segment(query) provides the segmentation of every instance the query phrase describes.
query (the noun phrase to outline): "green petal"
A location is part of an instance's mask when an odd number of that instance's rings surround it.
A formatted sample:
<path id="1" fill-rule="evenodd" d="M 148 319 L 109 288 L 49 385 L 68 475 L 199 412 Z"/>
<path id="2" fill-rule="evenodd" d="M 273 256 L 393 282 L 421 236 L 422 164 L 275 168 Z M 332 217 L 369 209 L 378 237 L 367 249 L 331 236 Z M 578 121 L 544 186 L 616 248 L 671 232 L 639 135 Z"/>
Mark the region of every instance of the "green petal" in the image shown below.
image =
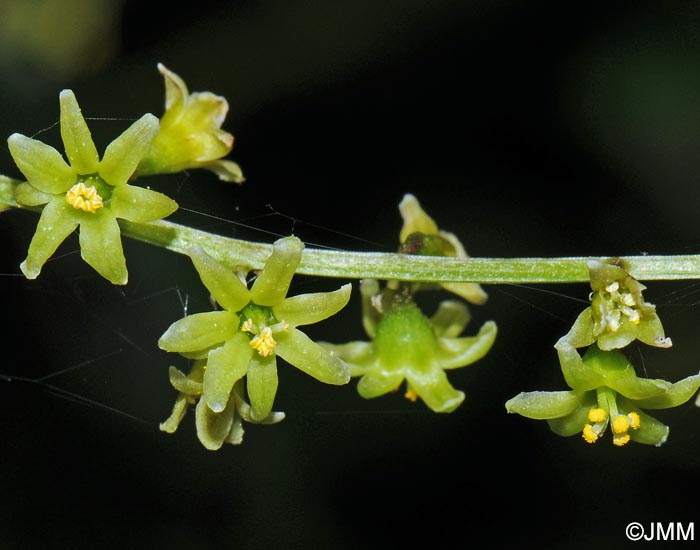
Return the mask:
<path id="1" fill-rule="evenodd" d="M 452 300 L 446 300 L 441 302 L 435 314 L 431 317 L 430 321 L 438 337 L 454 338 L 459 336 L 466 327 L 471 319 L 471 315 L 467 306 L 460 302 Z"/>
<path id="2" fill-rule="evenodd" d="M 252 301 L 258 305 L 271 306 L 279 304 L 285 299 L 293 276 L 299 263 L 304 246 L 297 237 L 291 236 L 277 240 L 273 245 L 273 251 L 251 289 Z"/>
<path id="3" fill-rule="evenodd" d="M 223 345 L 210 352 L 208 356 L 207 368 L 204 375 L 203 396 L 212 412 L 222 412 L 229 400 L 234 383 L 245 376 L 253 351 L 249 344 L 250 340 L 244 333 L 238 332 Z"/>
<path id="4" fill-rule="evenodd" d="M 166 68 L 163 64 L 159 63 L 157 67 L 160 73 L 164 76 L 165 84 L 165 110 L 172 110 L 184 107 L 185 101 L 189 94 L 186 84 L 178 75 Z"/>
<path id="5" fill-rule="evenodd" d="M 430 409 L 436 412 L 441 412 L 448 413 L 453 411 L 464 401 L 464 393 L 453 388 L 443 370 L 438 368 L 434 368 L 427 372 L 410 369 L 406 372 L 406 379 L 413 390 L 417 393 Z"/>
<path id="6" fill-rule="evenodd" d="M 597 339 L 597 344 L 600 349 L 606 351 L 624 348 L 636 339 L 638 331 L 637 329 L 638 325 L 636 325 L 627 319 L 625 319 L 621 324 L 618 330 L 614 332 L 605 332 L 599 335 Z"/>
<path id="7" fill-rule="evenodd" d="M 405 194 L 399 205 L 399 210 L 404 223 L 400 232 L 399 239 L 402 244 L 410 234 L 418 232 L 429 235 L 438 233 L 438 227 L 434 220 L 424 211 L 416 197 L 411 194 Z"/>
<path id="8" fill-rule="evenodd" d="M 34 235 L 29 246 L 27 257 L 20 267 L 25 276 L 30 279 L 35 279 L 39 274 L 44 264 L 53 254 L 59 246 L 75 229 L 78 225 L 78 218 L 74 215 L 75 211 L 61 196 L 49 202 L 43 209 Z"/>
<path id="9" fill-rule="evenodd" d="M 535 391 L 531 392 L 522 392 L 516 396 L 507 401 L 505 405 L 506 409 L 509 413 L 517 413 L 528 418 L 537 419 L 550 419 L 563 417 L 570 414 L 580 407 L 582 402 L 582 395 L 580 392 L 568 391 Z"/>
<path id="10" fill-rule="evenodd" d="M 93 174 L 98 171 L 99 157 L 90 132 L 74 94 L 71 90 L 63 90 L 60 94 L 60 130 L 65 150 L 71 166 L 80 174 L 84 175 Z"/>
<path id="11" fill-rule="evenodd" d="M 350 373 L 348 365 L 336 354 L 323 348 L 297 329 L 290 328 L 288 332 L 282 332 L 275 334 L 277 341 L 275 352 L 287 362 L 322 382 L 337 385 L 346 384 L 350 379 Z"/>
<path id="12" fill-rule="evenodd" d="M 439 353 L 438 356 L 439 365 L 441 369 L 449 369 L 462 367 L 471 364 L 485 356 L 491 348 L 495 340 L 497 333 L 497 327 L 494 321 L 487 321 L 481 328 L 478 334 L 472 337 L 454 338 L 438 338 Z"/>
<path id="13" fill-rule="evenodd" d="M 61 155 L 56 149 L 37 140 L 32 139 L 20 134 L 14 133 L 8 139 L 8 146 L 12 157 L 19 169 L 27 179 L 29 183 L 41 191 L 53 194 L 65 193 L 77 180 L 77 175 L 73 168 L 66 163 Z"/>
<path id="14" fill-rule="evenodd" d="M 581 312 L 575 321 L 568 333 L 560 339 L 567 341 L 569 345 L 575 348 L 579 348 L 588 346 L 594 343 L 596 339 L 593 333 L 594 320 L 591 308 L 589 307 Z"/>
<path id="15" fill-rule="evenodd" d="M 247 389 L 251 407 L 251 416 L 253 420 L 260 421 L 268 417 L 271 413 L 278 386 L 278 379 L 275 355 L 274 354 L 268 357 L 261 357 L 258 355 L 254 355 L 250 362 L 247 375 Z"/>
<path id="16" fill-rule="evenodd" d="M 48 203 L 54 196 L 54 195 L 42 192 L 27 182 L 20 182 L 14 189 L 13 195 L 15 199 L 20 205 L 27 206 L 39 206 Z"/>
<path id="17" fill-rule="evenodd" d="M 468 283 L 446 282 L 439 285 L 444 289 L 474 304 L 480 305 L 485 303 L 488 299 L 488 295 L 478 283 Z"/>
<path id="18" fill-rule="evenodd" d="M 142 159 L 147 153 L 151 143 L 158 132 L 159 126 L 158 119 L 151 114 L 145 114 L 108 145 L 99 167 L 99 174 L 109 185 L 118 186 L 125 184 L 129 179 Z"/>
<path id="19" fill-rule="evenodd" d="M 578 352 L 564 337 L 559 340 L 555 345 L 558 355 L 562 372 L 568 386 L 579 391 L 588 391 L 606 384 L 604 377 L 585 364 Z"/>
<path id="20" fill-rule="evenodd" d="M 358 393 L 365 399 L 370 399 L 395 391 L 404 380 L 403 374 L 394 372 L 390 373 L 381 372 L 375 373 L 371 372 L 361 377 L 358 382 L 357 389 Z"/>
<path id="21" fill-rule="evenodd" d="M 169 433 L 175 433 L 187 411 L 188 403 L 186 394 L 179 393 L 177 397 L 170 416 L 163 422 L 159 426 L 160 430 Z"/>
<path id="22" fill-rule="evenodd" d="M 232 403 L 219 413 L 213 412 L 201 398 L 196 407 L 196 427 L 198 437 L 203 446 L 209 450 L 218 450 L 223 444 L 229 435 L 232 428 L 235 409 Z"/>
<path id="23" fill-rule="evenodd" d="M 620 413 L 627 414 L 632 411 L 636 412 L 639 416 L 640 420 L 640 425 L 638 429 L 630 429 L 628 432 L 632 441 L 639 443 L 657 446 L 661 446 L 667 440 L 670 428 L 655 418 L 647 414 L 643 411 L 637 408 L 637 403 L 631 402 L 623 398 L 618 398 L 617 401 Z"/>
<path id="24" fill-rule="evenodd" d="M 81 216 L 80 231 L 79 239 L 82 258 L 102 276 L 114 284 L 122 285 L 127 283 L 128 275 L 121 240 L 120 228 L 113 213 L 107 209 L 101 209 L 97 213 Z"/>
<path id="25" fill-rule="evenodd" d="M 240 320 L 236 315 L 226 311 L 214 311 L 190 315 L 179 320 L 172 324 L 160 338 L 158 344 L 161 349 L 171 352 L 188 352 L 201 350 L 229 340 L 237 333 Z"/>
<path id="26" fill-rule="evenodd" d="M 215 160 L 202 165 L 203 168 L 216 174 L 221 181 L 240 184 L 244 182 L 245 180 L 242 170 L 238 164 L 229 160 L 222 159 L 218 160 Z"/>
<path id="27" fill-rule="evenodd" d="M 360 281 L 360 289 L 362 304 L 362 319 L 363 327 L 368 336 L 373 339 L 376 334 L 376 329 L 381 317 L 380 313 L 374 305 L 373 301 L 373 297 L 379 293 L 379 282 L 374 279 L 364 279 Z"/>
<path id="28" fill-rule="evenodd" d="M 352 284 L 345 284 L 338 290 L 331 292 L 323 292 L 300 295 L 286 299 L 281 303 L 272 308 L 276 319 L 287 322 L 292 327 L 316 323 L 330 317 L 347 305 L 351 294 Z"/>
<path id="29" fill-rule="evenodd" d="M 606 385 L 625 397 L 635 400 L 643 400 L 662 395 L 670 389 L 672 384 L 666 380 L 641 378 L 634 376 L 628 376 L 620 378 L 606 380 Z"/>
<path id="30" fill-rule="evenodd" d="M 344 344 L 332 344 L 324 342 L 319 342 L 325 349 L 336 354 L 347 363 L 350 369 L 351 376 L 358 376 L 363 374 L 374 365 L 376 358 L 373 344 L 369 342 L 357 341 Z"/>
<path id="31" fill-rule="evenodd" d="M 608 262 L 597 259 L 591 259 L 586 262 L 590 273 L 591 285 L 592 291 L 598 291 L 604 288 L 614 281 L 620 281 L 625 279 L 628 275 L 627 271 L 621 267 Z"/>
<path id="32" fill-rule="evenodd" d="M 644 317 L 638 326 L 637 339 L 646 344 L 652 346 L 666 348 L 671 347 L 672 343 L 670 338 L 666 338 L 661 321 L 655 311 L 646 314 L 643 310 Z"/>
<path id="33" fill-rule="evenodd" d="M 645 399 L 634 400 L 634 406 L 644 409 L 662 409 L 675 407 L 685 403 L 693 396 L 700 386 L 700 374 L 690 376 L 673 384 L 661 394 Z"/>
<path id="34" fill-rule="evenodd" d="M 140 187 L 124 184 L 114 189 L 110 203 L 110 208 L 116 217 L 138 223 L 150 222 L 165 218 L 177 210 L 178 204 L 164 194 Z"/>
<path id="35" fill-rule="evenodd" d="M 186 395 L 194 396 L 198 396 L 202 394 L 202 389 L 203 385 L 201 380 L 198 380 L 190 374 L 190 376 L 186 376 L 174 366 L 169 366 L 169 379 L 172 386 L 179 392 Z"/>
<path id="36" fill-rule="evenodd" d="M 234 272 L 221 264 L 199 247 L 194 247 L 190 252 L 190 257 L 203 283 L 217 302 L 225 309 L 232 312 L 237 312 L 244 308 L 250 301 L 250 293 L 245 285 Z"/>

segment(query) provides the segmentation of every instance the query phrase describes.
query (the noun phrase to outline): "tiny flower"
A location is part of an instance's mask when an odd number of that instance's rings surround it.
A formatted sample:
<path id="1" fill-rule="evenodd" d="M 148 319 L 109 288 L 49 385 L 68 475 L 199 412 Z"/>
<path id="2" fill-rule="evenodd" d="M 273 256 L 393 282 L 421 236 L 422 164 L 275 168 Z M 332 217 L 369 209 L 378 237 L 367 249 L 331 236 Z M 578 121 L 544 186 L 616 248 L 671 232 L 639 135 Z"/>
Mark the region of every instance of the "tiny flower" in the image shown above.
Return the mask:
<path id="1" fill-rule="evenodd" d="M 243 421 L 254 423 L 271 424 L 276 423 L 284 419 L 284 413 L 278 412 L 272 412 L 263 420 L 257 421 L 252 418 L 250 405 L 245 401 L 244 394 L 243 380 L 237 381 L 234 385 L 228 402 L 221 412 L 213 412 L 201 398 L 203 391 L 203 380 L 206 369 L 206 360 L 195 360 L 190 373 L 186 375 L 174 367 L 170 367 L 169 376 L 171 384 L 178 392 L 172 412 L 168 419 L 160 424 L 160 430 L 171 434 L 176 431 L 190 406 L 196 406 L 196 429 L 198 437 L 203 446 L 210 450 L 218 450 L 224 443 L 241 444 L 244 432 Z"/>
<path id="2" fill-rule="evenodd" d="M 561 339 L 578 348 L 589 346 L 595 342 L 603 350 L 619 349 L 626 346 L 636 339 L 651 346 L 666 348 L 672 345 L 671 339 L 665 336 L 663 327 L 653 304 L 645 301 L 642 292 L 647 288 L 628 274 L 621 265 L 597 260 L 589 260 L 588 265 L 591 278 L 591 305 L 580 314 L 569 332 Z"/>
<path id="3" fill-rule="evenodd" d="M 179 172 L 187 169 L 204 168 L 214 172 L 222 181 L 242 183 L 244 178 L 240 168 L 236 163 L 222 158 L 231 152 L 234 141 L 233 135 L 221 129 L 229 108 L 228 103 L 224 97 L 208 92 L 195 92 L 190 94 L 184 80 L 163 65 L 158 63 L 158 68 L 165 80 L 165 112 L 160 120 L 160 130 L 151 145 L 150 149 L 139 165 L 137 172 L 139 176 Z"/>
<path id="4" fill-rule="evenodd" d="M 80 248 L 83 259 L 99 273 L 114 284 L 126 284 L 128 277 L 117 218 L 135 222 L 149 222 L 164 218 L 177 209 L 177 203 L 162 194 L 127 183 L 145 154 L 158 130 L 158 120 L 148 113 L 135 122 L 109 145 L 100 159 L 74 94 L 70 89 L 60 92 L 60 129 L 68 164 L 56 149 L 37 140 L 16 133 L 7 138 L 10 152 L 16 164 L 28 181 L 16 185 L 14 196 L 18 203 L 25 206 L 44 206 L 35 233 L 29 246 L 28 255 L 20 267 L 27 278 L 33 279 L 38 276 L 44 264 L 53 254 L 61 243 L 78 227 Z"/>
<path id="5" fill-rule="evenodd" d="M 605 351 L 594 345 L 589 348 L 582 358 L 572 346 L 568 346 L 560 356 L 562 371 L 571 391 L 545 391 L 523 392 L 508 401 L 505 406 L 508 412 L 534 419 L 547 420 L 551 430 L 558 435 L 567 436 L 578 434 L 588 443 L 596 443 L 610 427 L 613 445 L 622 446 L 630 441 L 659 446 L 667 440 L 669 428 L 658 420 L 645 413 L 645 409 L 662 409 L 675 407 L 687 402 L 700 387 L 700 373 L 674 383 L 659 379 L 639 378 L 623 353 L 618 350 Z"/>
<path id="6" fill-rule="evenodd" d="M 207 367 L 203 377 L 202 399 L 213 413 L 221 413 L 228 405 L 234 383 L 246 377 L 248 396 L 252 407 L 251 418 L 257 421 L 267 418 L 271 411 L 278 384 L 276 356 L 325 383 L 338 385 L 347 383 L 350 379 L 349 368 L 338 356 L 315 343 L 296 327 L 318 322 L 336 313 L 348 303 L 352 287 L 349 283 L 332 292 L 324 292 L 287 297 L 290 283 L 301 258 L 303 244 L 297 237 L 286 237 L 274 242 L 272 254 L 250 288 L 232 271 L 226 268 L 199 247 L 191 250 L 191 258 L 205 286 L 222 309 L 188 316 L 171 325 L 158 341 L 161 349 L 197 359 L 206 359 Z"/>
<path id="7" fill-rule="evenodd" d="M 399 205 L 399 209 L 404 222 L 400 234 L 399 253 L 434 256 L 445 256 L 461 258 L 467 258 L 468 256 L 463 246 L 457 237 L 452 233 L 440 230 L 435 222 L 423 209 L 413 194 L 405 194 Z M 483 304 L 487 299 L 487 294 L 478 283 L 469 283 L 444 282 L 439 286 L 474 304 Z"/>
<path id="8" fill-rule="evenodd" d="M 395 293 L 386 289 L 380 292 L 378 282 L 374 280 L 364 280 L 361 284 L 363 307 L 363 324 L 372 341 L 359 341 L 342 344 L 324 344 L 328 349 L 339 354 L 350 366 L 352 376 L 360 377 L 357 388 L 360 395 L 369 399 L 394 391 L 405 381 L 407 386 L 405 397 L 414 402 L 419 396 L 430 409 L 436 412 L 452 412 L 462 403 L 465 395 L 450 384 L 445 371 L 469 365 L 482 358 L 490 349 L 495 339 L 497 330 L 494 322 L 486 321 L 476 336 L 459 337 L 471 318 L 465 305 L 456 301 L 443 301 L 432 318 L 427 318 L 407 294 Z"/>

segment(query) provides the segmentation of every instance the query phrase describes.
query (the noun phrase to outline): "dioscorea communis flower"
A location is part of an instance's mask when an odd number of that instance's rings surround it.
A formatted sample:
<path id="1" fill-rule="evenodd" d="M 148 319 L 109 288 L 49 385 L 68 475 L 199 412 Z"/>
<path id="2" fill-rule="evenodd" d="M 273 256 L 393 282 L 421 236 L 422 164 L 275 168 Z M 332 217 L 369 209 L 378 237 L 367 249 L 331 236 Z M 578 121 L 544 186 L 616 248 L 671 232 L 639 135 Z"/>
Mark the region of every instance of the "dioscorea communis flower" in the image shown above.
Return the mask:
<path id="1" fill-rule="evenodd" d="M 505 406 L 508 412 L 517 413 L 528 418 L 546 420 L 551 430 L 559 435 L 566 436 L 580 434 L 587 443 L 595 443 L 610 426 L 614 445 L 623 446 L 630 441 L 659 446 L 667 440 L 669 429 L 665 424 L 645 413 L 645 409 L 664 409 L 678 406 L 689 400 L 700 386 L 700 374 L 693 375 L 674 383 L 661 379 L 639 378 L 625 355 L 619 350 L 604 351 L 594 344 L 581 357 L 573 346 L 564 347 L 559 354 L 563 374 L 571 391 L 543 391 L 523 392 L 508 401 Z"/>
<path id="2" fill-rule="evenodd" d="M 12 134 L 8 139 L 9 150 L 16 164 L 28 181 L 16 185 L 15 198 L 21 206 L 44 206 L 36 230 L 30 244 L 27 257 L 20 267 L 27 278 L 34 279 L 39 275 L 44 264 L 68 236 L 79 226 L 79 241 L 82 258 L 101 275 L 115 284 L 126 284 L 128 276 L 117 218 L 135 222 L 148 222 L 165 218 L 177 209 L 177 203 L 160 193 L 127 183 L 158 132 L 158 120 L 151 114 L 144 115 L 108 145 L 101 160 L 92 139 L 91 134 L 73 92 L 64 89 L 60 94 L 60 130 L 68 162 L 53 147 L 18 133 Z"/>
<path id="3" fill-rule="evenodd" d="M 463 303 L 455 301 L 443 301 L 434 315 L 428 319 L 413 301 L 409 293 L 387 289 L 380 291 L 376 280 L 362 280 L 361 287 L 363 310 L 363 324 L 372 341 L 357 341 L 344 344 L 323 343 L 325 347 L 339 354 L 350 366 L 352 376 L 360 377 L 357 388 L 363 398 L 373 398 L 396 390 L 405 380 L 407 385 L 406 397 L 414 402 L 419 396 L 430 409 L 436 412 L 452 412 L 464 401 L 464 392 L 454 389 L 444 371 L 469 365 L 480 359 L 489 351 L 496 337 L 497 327 L 493 321 L 486 322 L 475 336 L 459 337 L 470 320 L 468 309 Z"/>
<path id="4" fill-rule="evenodd" d="M 339 385 L 347 383 L 350 378 L 349 368 L 337 355 L 314 342 L 296 327 L 318 322 L 338 312 L 348 303 L 352 287 L 348 283 L 336 291 L 287 296 L 291 281 L 300 260 L 304 244 L 294 236 L 277 240 L 273 245 L 273 252 L 250 288 L 231 270 L 224 266 L 200 248 L 191 250 L 191 258 L 203 283 L 221 309 L 187 316 L 171 325 L 159 340 L 159 346 L 166 351 L 180 353 L 189 357 L 206 360 L 207 367 L 203 376 L 202 399 L 214 413 L 222 413 L 229 403 L 232 387 L 245 376 L 252 420 L 261 421 L 270 415 L 277 390 L 278 380 L 276 357 L 280 357 L 290 364 L 324 383 Z"/>
<path id="5" fill-rule="evenodd" d="M 232 149 L 235 137 L 221 128 L 229 109 L 228 102 L 224 97 L 208 92 L 198 92 L 190 93 L 183 79 L 159 63 L 158 68 L 165 80 L 165 111 L 160 120 L 160 129 L 151 146 L 149 151 L 140 164 L 137 171 L 138 175 L 148 175 L 180 172 L 187 169 L 204 168 L 214 172 L 222 181 L 242 183 L 244 179 L 241 169 L 235 162 L 223 159 Z"/>

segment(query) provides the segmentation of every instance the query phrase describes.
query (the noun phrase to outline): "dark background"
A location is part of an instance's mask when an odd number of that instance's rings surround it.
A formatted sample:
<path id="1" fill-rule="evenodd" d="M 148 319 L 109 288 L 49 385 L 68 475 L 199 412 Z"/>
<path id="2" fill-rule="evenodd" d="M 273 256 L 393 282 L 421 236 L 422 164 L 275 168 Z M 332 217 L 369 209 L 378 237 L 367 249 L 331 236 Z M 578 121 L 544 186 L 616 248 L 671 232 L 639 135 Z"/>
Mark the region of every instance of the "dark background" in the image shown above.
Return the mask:
<path id="1" fill-rule="evenodd" d="M 457 234 L 471 255 L 493 257 L 699 253 L 697 177 L 700 164 L 700 7 L 694 2 L 620 2 L 586 3 L 479 1 L 200 1 L 181 9 L 169 2 L 101 1 L 28 2 L 0 0 L 0 127 L 7 137 L 16 130 L 61 148 L 57 126 L 59 90 L 73 88 L 90 125 L 99 150 L 144 112 L 163 113 L 163 83 L 155 65 L 160 61 L 184 78 L 191 91 L 207 90 L 226 96 L 231 108 L 224 127 L 237 137 L 232 155 L 248 177 L 242 186 L 226 185 L 204 171 L 150 179 L 149 184 L 175 198 L 182 207 L 171 219 L 223 234 L 267 242 L 292 232 L 313 246 L 390 251 L 396 248 L 401 221 L 397 207 L 404 193 L 414 193 L 440 226 Z M 468 394 L 454 414 L 437 415 L 394 394 L 366 402 L 357 395 L 354 381 L 344 387 L 324 386 L 282 363 L 276 408 L 288 416 L 277 426 L 248 426 L 243 445 L 209 452 L 196 440 L 191 412 L 174 436 L 159 432 L 158 423 L 168 417 L 175 395 L 166 378 L 169 364 L 186 368 L 185 362 L 156 348 L 156 340 L 176 318 L 209 308 L 206 292 L 186 258 L 125 239 L 130 280 L 126 288 L 111 287 L 80 261 L 76 238 L 69 238 L 35 282 L 17 275 L 38 217 L 30 212 L 10 211 L 1 215 L 5 360 L 0 371 L 14 380 L 0 383 L 0 548 L 405 548 L 411 541 L 431 547 L 511 544 L 541 548 L 623 547 L 628 522 L 700 522 L 696 504 L 700 478 L 699 412 L 692 402 L 655 415 L 672 427 L 668 442 L 660 448 L 632 444 L 615 449 L 607 437 L 594 446 L 551 434 L 545 423 L 507 415 L 502 404 L 520 391 L 566 389 L 552 347 L 586 304 L 587 285 L 490 286 L 487 305 L 474 307 L 470 335 L 488 318 L 499 322 L 499 338 L 487 358 L 449 374 L 454 385 Z M 696 282 L 650 283 L 645 297 L 656 304 L 674 348 L 662 351 L 634 345 L 629 350 L 640 374 L 677 380 L 698 371 Z M 316 338 L 338 342 L 364 338 L 357 295 L 343 313 L 306 331 Z M 291 293 L 338 288 L 344 281 L 297 278 Z M 0 153 L 0 173 L 20 177 L 5 148 Z M 428 309 L 446 295 L 425 296 Z"/>

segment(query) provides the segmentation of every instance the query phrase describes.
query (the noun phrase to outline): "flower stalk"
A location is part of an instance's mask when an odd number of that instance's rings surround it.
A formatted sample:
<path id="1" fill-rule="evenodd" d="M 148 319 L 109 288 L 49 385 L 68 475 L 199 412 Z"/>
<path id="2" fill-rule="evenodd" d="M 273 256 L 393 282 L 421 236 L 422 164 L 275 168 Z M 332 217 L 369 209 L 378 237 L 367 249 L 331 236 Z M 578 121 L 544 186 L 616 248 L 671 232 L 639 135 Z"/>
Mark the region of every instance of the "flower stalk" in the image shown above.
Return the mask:
<path id="1" fill-rule="evenodd" d="M 587 263 L 594 258 L 582 256 L 570 257 L 487 258 L 477 257 L 466 258 L 423 256 L 394 253 L 360 252 L 305 248 L 296 273 L 306 275 L 354 279 L 371 278 L 389 280 L 444 282 L 474 282 L 482 284 L 516 284 L 587 283 L 591 279 Z M 272 250 L 271 244 L 232 238 L 164 220 L 146 223 L 138 223 L 119 220 L 123 236 L 186 255 L 192 245 L 198 245 L 220 262 L 230 267 L 246 266 L 252 269 L 261 269 Z M 700 280 L 700 255 L 642 255 L 620 257 L 626 264 L 629 273 L 637 280 Z M 14 180 L 0 179 L 0 208 L 19 208 L 13 196 Z M 39 212 L 39 208 L 21 208 Z"/>

